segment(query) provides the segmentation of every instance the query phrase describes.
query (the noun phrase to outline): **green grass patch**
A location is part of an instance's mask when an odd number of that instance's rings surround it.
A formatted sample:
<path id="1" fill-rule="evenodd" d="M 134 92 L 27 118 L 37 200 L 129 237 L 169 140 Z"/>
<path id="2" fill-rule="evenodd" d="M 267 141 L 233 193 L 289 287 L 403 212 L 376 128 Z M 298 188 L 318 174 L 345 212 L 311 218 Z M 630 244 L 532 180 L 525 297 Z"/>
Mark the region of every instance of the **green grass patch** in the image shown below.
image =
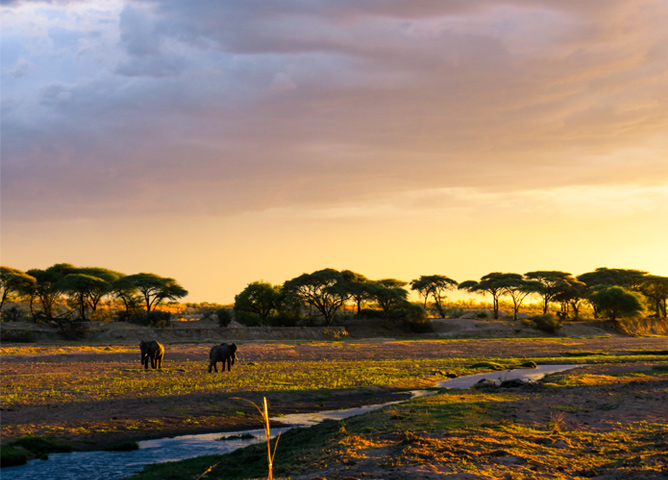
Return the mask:
<path id="1" fill-rule="evenodd" d="M 493 362 L 484 361 L 482 362 L 478 362 L 468 366 L 467 369 L 478 369 L 499 370 L 506 370 L 513 367 L 506 366 Z"/>
<path id="2" fill-rule="evenodd" d="M 72 446 L 65 444 L 44 437 L 28 436 L 13 441 L 1 446 L 1 463 L 2 467 L 9 466 L 21 465 L 34 458 L 45 458 L 50 453 L 55 453 L 72 452 Z"/>
<path id="3" fill-rule="evenodd" d="M 26 463 L 31 456 L 30 452 L 22 448 L 10 445 L 2 445 L 0 448 L 0 467 L 6 467 L 22 465 Z"/>

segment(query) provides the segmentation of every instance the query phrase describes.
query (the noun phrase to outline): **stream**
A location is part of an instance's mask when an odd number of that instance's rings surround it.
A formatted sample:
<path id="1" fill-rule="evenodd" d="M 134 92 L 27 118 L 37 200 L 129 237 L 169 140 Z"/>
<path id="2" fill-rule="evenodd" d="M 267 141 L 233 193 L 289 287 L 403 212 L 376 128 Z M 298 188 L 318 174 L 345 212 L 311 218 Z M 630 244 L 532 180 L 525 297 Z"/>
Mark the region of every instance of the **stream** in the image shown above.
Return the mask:
<path id="1" fill-rule="evenodd" d="M 0 477 L 4 480 L 32 480 L 40 478 L 52 480 L 114 480 L 128 477 L 142 470 L 145 465 L 185 459 L 204 455 L 225 454 L 252 444 L 264 441 L 264 429 L 253 429 L 242 431 L 189 435 L 143 441 L 139 442 L 139 450 L 125 452 L 93 451 L 49 454 L 48 460 L 33 460 L 24 465 L 13 467 L 6 467 L 1 470 Z M 469 388 L 484 378 L 499 382 L 506 380 L 519 379 L 527 381 L 536 381 L 547 375 L 578 367 L 580 365 L 540 365 L 533 369 L 519 369 L 488 372 L 436 382 L 435 386 L 442 388 Z M 333 410 L 302 414 L 293 414 L 271 419 L 281 422 L 285 427 L 272 429 L 272 434 L 276 435 L 292 428 L 311 426 L 327 420 L 340 420 L 370 412 L 391 405 L 401 403 L 408 400 L 402 400 L 380 404 L 370 405 L 342 410 Z M 419 390 L 410 392 L 413 398 L 433 394 L 432 391 Z M 243 435 L 253 437 L 248 439 L 236 438 Z M 222 441 L 218 441 L 222 437 L 235 437 Z"/>

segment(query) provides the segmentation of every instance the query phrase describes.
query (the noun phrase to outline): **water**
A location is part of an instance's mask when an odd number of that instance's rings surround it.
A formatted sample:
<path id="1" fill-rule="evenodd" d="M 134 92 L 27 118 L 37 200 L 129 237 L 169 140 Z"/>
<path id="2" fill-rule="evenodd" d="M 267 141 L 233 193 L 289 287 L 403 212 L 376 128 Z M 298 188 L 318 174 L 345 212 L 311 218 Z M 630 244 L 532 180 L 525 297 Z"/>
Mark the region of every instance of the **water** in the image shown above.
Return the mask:
<path id="1" fill-rule="evenodd" d="M 115 480 L 130 476 L 142 470 L 145 465 L 186 459 L 199 456 L 228 453 L 251 444 L 265 441 L 263 428 L 243 431 L 180 436 L 139 442 L 139 449 L 128 452 L 111 452 L 103 451 L 60 453 L 49 454 L 48 460 L 33 460 L 22 466 L 3 468 L 0 472 L 1 480 L 33 480 L 38 479 L 61 480 Z M 523 369 L 489 372 L 437 382 L 436 386 L 444 388 L 469 388 L 482 379 L 489 379 L 499 382 L 504 380 L 519 379 L 530 381 L 538 380 L 548 374 L 560 372 L 577 367 L 577 365 L 541 365 L 534 369 Z M 334 410 L 303 414 L 294 414 L 273 418 L 287 426 L 273 429 L 271 434 L 275 435 L 294 427 L 311 426 L 327 420 L 340 420 L 406 401 L 400 400 L 392 402 L 365 406 L 342 410 Z M 240 436 L 245 434 L 253 435 L 253 438 L 216 441 L 223 436 Z M 411 391 L 412 398 L 433 393 L 425 391 Z"/>

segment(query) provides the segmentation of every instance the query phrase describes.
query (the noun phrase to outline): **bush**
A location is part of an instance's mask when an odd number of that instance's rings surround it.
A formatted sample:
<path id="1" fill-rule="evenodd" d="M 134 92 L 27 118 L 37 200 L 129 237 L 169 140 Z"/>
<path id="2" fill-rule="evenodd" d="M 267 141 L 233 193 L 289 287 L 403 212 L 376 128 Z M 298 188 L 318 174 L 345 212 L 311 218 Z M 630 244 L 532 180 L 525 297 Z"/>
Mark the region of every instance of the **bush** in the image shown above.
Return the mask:
<path id="1" fill-rule="evenodd" d="M 89 320 L 100 322 L 110 322 L 115 320 L 115 314 L 114 310 L 107 308 L 99 308 L 92 312 Z"/>
<path id="2" fill-rule="evenodd" d="M 534 327 L 542 331 L 547 333 L 554 334 L 562 327 L 563 323 L 563 319 L 559 318 L 552 314 L 545 314 L 531 317 L 532 322 Z"/>
<path id="3" fill-rule="evenodd" d="M 12 305 L 3 309 L 1 315 L 1 320 L 4 322 L 16 322 L 29 320 L 30 318 L 28 313 L 15 305 Z"/>
<path id="4" fill-rule="evenodd" d="M 489 318 L 489 314 L 485 311 L 481 311 L 476 314 L 476 318 L 479 319 L 487 319 Z"/>
<path id="5" fill-rule="evenodd" d="M 228 327 L 231 322 L 233 318 L 232 312 L 226 308 L 222 308 L 215 311 L 215 315 L 216 315 L 218 319 L 218 323 L 220 327 Z"/>
<path id="6" fill-rule="evenodd" d="M 403 315 L 405 327 L 410 331 L 416 333 L 428 333 L 434 331 L 434 326 L 432 320 L 428 318 L 427 311 L 422 306 L 414 304 L 407 304 L 401 311 Z"/>
<path id="7" fill-rule="evenodd" d="M 4 342 L 27 343 L 33 343 L 37 341 L 37 339 L 33 332 L 25 331 L 15 331 L 3 329 L 0 332 L 0 340 Z"/>
<path id="8" fill-rule="evenodd" d="M 250 312 L 241 311 L 237 311 L 235 317 L 236 321 L 245 326 L 250 327 L 260 326 L 262 322 L 261 323 L 261 318 L 257 314 Z"/>
<path id="9" fill-rule="evenodd" d="M 155 310 L 148 313 L 144 311 L 133 312 L 130 316 L 129 321 L 132 323 L 149 326 L 160 327 L 164 327 L 169 326 L 171 319 L 171 313 L 159 310 Z"/>
<path id="10" fill-rule="evenodd" d="M 361 309 L 359 314 L 356 314 L 357 318 L 364 319 L 385 319 L 385 314 L 382 310 L 365 308 L 366 309 Z"/>
<path id="11" fill-rule="evenodd" d="M 299 324 L 302 319 L 299 315 L 292 312 L 279 312 L 276 316 L 271 316 L 267 319 L 270 326 L 285 327 L 293 327 Z"/>

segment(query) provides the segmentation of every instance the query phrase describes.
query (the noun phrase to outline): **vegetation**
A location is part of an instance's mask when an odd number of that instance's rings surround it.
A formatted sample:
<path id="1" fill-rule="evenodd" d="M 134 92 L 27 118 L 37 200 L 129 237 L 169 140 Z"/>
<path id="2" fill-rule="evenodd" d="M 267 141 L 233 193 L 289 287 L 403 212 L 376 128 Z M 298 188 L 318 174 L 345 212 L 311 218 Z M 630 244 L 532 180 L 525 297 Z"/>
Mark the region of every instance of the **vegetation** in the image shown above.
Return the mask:
<path id="1" fill-rule="evenodd" d="M 344 315 L 404 322 L 407 330 L 416 333 L 432 331 L 432 322 L 416 318 L 424 316 L 409 299 L 409 290 L 421 296 L 421 308 L 442 318 L 461 315 L 462 311 L 446 303 L 447 291 L 455 288 L 471 293 L 491 296 L 491 317 L 498 320 L 502 315 L 501 306 L 517 322 L 523 309 L 524 317 L 531 316 L 529 299 L 540 300 L 542 315 L 554 313 L 563 321 L 579 320 L 585 307 L 585 314 L 593 309 L 594 317 L 603 316 L 624 330 L 619 318 L 633 318 L 632 313 L 647 311 L 652 313 L 645 323 L 667 318 L 668 278 L 638 270 L 601 268 L 577 276 L 561 271 L 535 271 L 524 273 L 491 272 L 477 280 L 468 280 L 460 283 L 444 275 L 423 275 L 408 282 L 391 278 L 372 280 L 357 272 L 327 268 L 286 280 L 281 286 L 261 281 L 250 282 L 236 297 L 233 307 L 234 318 L 219 305 L 205 304 L 197 305 L 203 319 L 218 312 L 220 327 L 228 326 L 232 318 L 247 326 L 331 325 Z M 9 267 L 0 267 L 0 314 L 3 321 L 18 321 L 28 316 L 34 321 L 55 325 L 63 336 L 74 339 L 84 337 L 89 328 L 86 322 L 93 320 L 117 320 L 157 326 L 169 325 L 171 302 L 176 302 L 188 293 L 175 279 L 150 273 L 127 275 L 100 267 L 78 267 L 62 262 L 44 270 L 34 269 L 25 272 Z M 631 311 L 603 308 L 599 301 L 608 287 L 621 287 L 636 297 L 642 307 Z M 556 331 L 558 321 L 550 325 L 539 319 L 535 326 L 547 332 Z M 481 310 L 476 318 L 488 318 L 487 310 Z"/>
<path id="2" fill-rule="evenodd" d="M 441 318 L 445 318 L 444 303 L 445 297 L 445 292 L 450 289 L 457 287 L 458 283 L 447 276 L 441 275 L 420 276 L 420 278 L 410 281 L 411 289 L 418 292 L 420 296 L 424 298 L 424 303 L 423 307 L 426 309 L 429 297 L 433 298 L 435 306 Z"/>
<path id="3" fill-rule="evenodd" d="M 410 477 L 419 469 L 436 472 L 441 475 L 462 474 L 484 478 L 552 478 L 564 480 L 610 475 L 615 478 L 662 478 L 668 471 L 668 462 L 664 452 L 666 424 L 649 421 L 615 421 L 615 405 L 608 402 L 627 391 L 644 393 L 628 400 L 636 407 L 648 408 L 661 402 L 667 373 L 653 369 L 648 371 L 610 377 L 568 373 L 544 385 L 527 388 L 494 388 L 476 391 L 457 390 L 443 391 L 346 420 L 325 422 L 314 427 L 293 429 L 283 433 L 272 465 L 275 475 L 283 477 L 302 475 L 315 478 Z M 267 453 L 265 445 L 257 444 L 223 455 L 212 455 L 166 464 L 151 465 L 131 480 L 172 480 L 196 477 L 205 470 L 209 479 L 242 479 L 267 477 Z M 577 418 L 586 414 L 610 422 L 612 427 L 591 429 Z"/>
<path id="4" fill-rule="evenodd" d="M 72 446 L 58 442 L 48 438 L 43 437 L 27 436 L 8 443 L 2 446 L 0 452 L 1 452 L 1 467 L 21 465 L 27 463 L 28 460 L 35 458 L 46 458 L 49 453 L 68 452 L 72 451 Z"/>
<path id="5" fill-rule="evenodd" d="M 611 322 L 615 322 L 623 316 L 632 316 L 641 312 L 643 308 L 641 300 L 638 294 L 619 286 L 609 286 L 596 289 L 588 298 L 596 308 L 597 311 L 607 316 Z"/>

